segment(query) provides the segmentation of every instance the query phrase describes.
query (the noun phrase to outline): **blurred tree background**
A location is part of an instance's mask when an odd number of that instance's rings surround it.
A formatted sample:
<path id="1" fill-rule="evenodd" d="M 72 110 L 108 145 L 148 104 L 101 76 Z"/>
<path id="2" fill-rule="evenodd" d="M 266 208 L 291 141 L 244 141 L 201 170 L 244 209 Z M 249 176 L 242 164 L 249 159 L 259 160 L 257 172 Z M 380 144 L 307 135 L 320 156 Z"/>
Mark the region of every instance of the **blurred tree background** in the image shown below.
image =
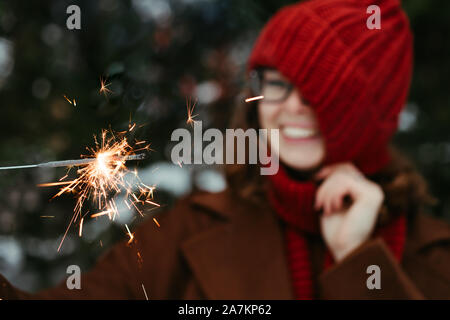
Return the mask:
<path id="1" fill-rule="evenodd" d="M 137 164 L 145 182 L 157 184 L 156 200 L 168 208 L 177 198 L 195 188 L 217 191 L 224 187 L 223 179 L 214 170 L 204 169 L 180 168 L 170 163 L 170 134 L 176 128 L 186 126 L 186 97 L 198 98 L 196 111 L 205 126 L 226 127 L 232 108 L 244 84 L 245 63 L 254 41 L 264 23 L 278 8 L 294 1 L 182 0 L 82 0 L 12 1 L 1 0 L 0 8 L 0 166 L 25 164 L 64 159 L 76 159 L 86 153 L 85 146 L 93 146 L 93 134 L 99 134 L 102 128 L 127 129 L 130 120 L 142 126 L 135 136 L 151 141 L 153 151 L 149 158 Z M 99 255 L 113 243 L 126 237 L 123 221 L 133 225 L 139 221 L 126 217 L 117 223 L 111 223 L 105 219 L 87 223 L 80 239 L 75 229 L 71 229 L 60 252 L 55 251 L 71 217 L 75 201 L 73 197 L 65 196 L 49 201 L 58 189 L 36 187 L 39 183 L 55 181 L 66 173 L 62 168 L 0 172 L 0 272 L 18 287 L 32 291 L 54 285 L 66 276 L 67 265 L 78 264 L 84 270 L 91 266 Z M 428 1 L 410 0 L 402 3 L 410 18 L 415 38 L 415 68 L 410 97 L 401 118 L 399 130 L 394 139 L 395 144 L 410 156 L 429 182 L 432 192 L 441 201 L 430 213 L 450 221 L 450 118 L 448 80 L 450 73 L 450 2 L 443 0 Z M 66 8 L 73 3 L 81 8 L 81 30 L 67 30 L 66 25 Z M 112 93 L 106 97 L 99 93 L 100 77 L 106 77 Z M 64 96 L 76 100 L 76 106 L 68 103 Z"/>

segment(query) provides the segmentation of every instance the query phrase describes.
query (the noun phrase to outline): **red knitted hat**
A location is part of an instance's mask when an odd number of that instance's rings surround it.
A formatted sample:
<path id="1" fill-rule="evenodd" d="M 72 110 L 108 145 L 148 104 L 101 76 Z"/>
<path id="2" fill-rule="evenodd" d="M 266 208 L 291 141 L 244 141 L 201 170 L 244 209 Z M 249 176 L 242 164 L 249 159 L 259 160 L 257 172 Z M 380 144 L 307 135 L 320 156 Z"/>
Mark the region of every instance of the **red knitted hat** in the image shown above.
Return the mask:
<path id="1" fill-rule="evenodd" d="M 327 154 L 324 164 L 330 164 L 343 161 L 351 161 L 365 174 L 375 173 L 390 162 L 388 144 L 398 125 L 398 117 L 407 97 L 412 71 L 412 35 L 407 17 L 402 10 L 398 0 L 309 0 L 282 8 L 265 26 L 255 44 L 248 63 L 249 70 L 260 66 L 276 68 L 294 84 L 316 112 L 321 132 L 325 138 Z M 373 4 L 380 6 L 381 17 L 381 29 L 368 29 L 366 22 L 371 14 L 367 13 L 367 7 Z"/>

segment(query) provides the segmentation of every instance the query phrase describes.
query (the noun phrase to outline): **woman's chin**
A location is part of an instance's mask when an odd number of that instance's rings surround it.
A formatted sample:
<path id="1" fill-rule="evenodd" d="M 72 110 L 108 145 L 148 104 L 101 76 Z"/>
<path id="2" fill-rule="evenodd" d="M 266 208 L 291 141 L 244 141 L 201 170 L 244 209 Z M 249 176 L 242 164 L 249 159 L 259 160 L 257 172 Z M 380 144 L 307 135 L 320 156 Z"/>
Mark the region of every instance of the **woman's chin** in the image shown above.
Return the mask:
<path id="1" fill-rule="evenodd" d="M 312 155 L 311 152 L 302 152 L 302 154 L 308 155 L 304 157 L 303 156 L 299 157 L 298 154 L 280 156 L 280 161 L 289 167 L 295 170 L 300 171 L 307 171 L 312 170 L 316 168 L 321 164 L 322 160 L 322 156 L 319 155 L 315 156 Z"/>

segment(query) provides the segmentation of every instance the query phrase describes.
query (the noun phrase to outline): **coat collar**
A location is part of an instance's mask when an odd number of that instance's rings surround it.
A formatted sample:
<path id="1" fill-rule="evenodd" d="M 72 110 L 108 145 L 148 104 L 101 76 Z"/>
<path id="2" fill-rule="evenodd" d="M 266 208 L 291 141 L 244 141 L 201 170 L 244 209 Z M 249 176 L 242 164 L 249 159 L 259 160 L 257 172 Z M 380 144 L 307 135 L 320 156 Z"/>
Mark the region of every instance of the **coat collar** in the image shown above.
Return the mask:
<path id="1" fill-rule="evenodd" d="M 450 226 L 449 224 L 434 218 L 426 214 L 422 213 L 416 215 L 413 220 L 409 223 L 408 240 L 406 244 L 405 250 L 405 254 L 411 254 L 415 253 L 432 245 L 444 241 L 450 241 Z"/>
<path id="2" fill-rule="evenodd" d="M 213 211 L 228 221 L 191 237 L 182 244 L 182 250 L 188 262 L 204 291 L 209 299 L 245 299 L 249 297 L 256 299 L 292 299 L 293 295 L 284 247 L 284 239 L 279 223 L 271 210 L 254 208 L 241 201 L 237 202 L 228 192 L 214 194 L 204 194 L 192 197 L 192 204 Z"/>
<path id="3" fill-rule="evenodd" d="M 201 233 L 196 234 L 183 243 L 182 250 L 187 260 L 208 298 L 213 299 L 244 299 L 250 297 L 257 299 L 293 299 L 293 295 L 282 230 L 277 219 L 272 210 L 253 206 L 233 197 L 229 191 L 215 194 L 204 194 L 192 196 L 192 206 L 201 207 L 225 220 L 226 222 Z M 442 241 L 450 241 L 450 228 L 448 224 L 423 214 L 418 214 L 409 224 L 408 236 L 405 249 L 405 255 L 413 255 L 425 248 Z"/>

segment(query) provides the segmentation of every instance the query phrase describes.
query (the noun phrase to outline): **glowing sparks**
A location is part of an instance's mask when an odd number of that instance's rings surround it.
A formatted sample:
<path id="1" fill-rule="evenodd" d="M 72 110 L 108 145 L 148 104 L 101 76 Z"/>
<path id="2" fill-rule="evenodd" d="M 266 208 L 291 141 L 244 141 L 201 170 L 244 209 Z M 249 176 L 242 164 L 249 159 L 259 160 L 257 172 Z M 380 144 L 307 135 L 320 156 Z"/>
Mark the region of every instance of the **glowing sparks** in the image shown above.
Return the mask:
<path id="1" fill-rule="evenodd" d="M 143 259 L 139 251 L 137 251 L 137 258 L 138 268 L 141 269 L 143 265 Z"/>
<path id="2" fill-rule="evenodd" d="M 109 215 L 110 213 L 110 212 L 108 209 L 107 211 L 103 211 L 95 214 L 93 214 L 89 217 L 94 218 L 105 215 Z"/>
<path id="3" fill-rule="evenodd" d="M 138 250 L 137 254 L 139 266 L 141 266 L 143 262 L 143 259 L 139 251 Z"/>
<path id="4" fill-rule="evenodd" d="M 107 87 L 111 84 L 106 82 L 106 79 L 100 78 L 100 87 L 99 92 L 100 94 L 104 94 L 105 96 L 106 97 L 108 93 L 112 93 L 112 91 Z"/>
<path id="5" fill-rule="evenodd" d="M 192 120 L 198 115 L 193 115 L 193 112 L 196 105 L 197 101 L 196 101 L 192 103 L 191 97 L 190 99 L 189 97 L 189 101 L 186 97 L 187 115 L 187 119 L 186 123 L 192 126 L 194 125 L 195 120 Z"/>
<path id="6" fill-rule="evenodd" d="M 128 234 L 130 238 L 128 242 L 128 244 L 132 244 L 131 243 L 134 239 L 134 234 L 131 233 L 126 223 L 125 226 L 127 230 Z"/>
<path id="7" fill-rule="evenodd" d="M 158 227 L 160 227 L 160 225 L 158 221 L 157 222 L 156 218 L 153 218 L 153 220 Z"/>
<path id="8" fill-rule="evenodd" d="M 81 218 L 79 229 L 79 237 L 83 236 L 82 235 L 82 231 L 83 227 L 84 218 Z"/>
<path id="9" fill-rule="evenodd" d="M 145 200 L 145 203 L 148 203 L 157 207 L 161 207 L 160 206 L 159 204 L 149 200 Z"/>
<path id="10" fill-rule="evenodd" d="M 261 96 L 257 96 L 245 99 L 246 104 L 248 102 L 259 100 L 264 99 L 264 96 L 260 95 Z"/>
<path id="11" fill-rule="evenodd" d="M 39 217 L 43 218 L 53 218 L 56 216 L 50 216 L 49 216 L 44 215 Z"/>
<path id="12" fill-rule="evenodd" d="M 136 153 L 150 150 L 149 145 L 142 142 L 137 146 L 131 146 L 126 139 L 127 133 L 135 128 L 135 125 L 130 125 L 128 130 L 120 133 L 103 130 L 99 141 L 94 135 L 95 148 L 86 148 L 91 152 L 85 159 L 77 160 L 70 160 L 63 162 L 77 165 L 77 178 L 65 181 L 67 174 L 57 182 L 40 184 L 39 186 L 62 186 L 59 192 L 55 194 L 53 198 L 60 196 L 65 193 L 74 193 L 77 199 L 74 212 L 58 248 L 59 251 L 71 225 L 79 223 L 79 235 L 82 236 L 83 216 L 83 208 L 86 200 L 90 200 L 98 211 L 89 216 L 95 218 L 107 215 L 110 220 L 114 220 L 120 214 L 114 198 L 119 193 L 125 192 L 124 202 L 129 209 L 133 208 L 142 216 L 144 215 L 141 207 L 145 205 L 160 206 L 153 201 L 154 186 L 148 186 L 141 181 L 136 170 L 130 171 L 125 165 L 126 160 L 138 160 L 143 158 L 142 153 Z M 131 244 L 134 236 L 129 232 Z"/>
<path id="13" fill-rule="evenodd" d="M 62 96 L 71 104 L 75 106 L 76 106 L 76 100 L 75 99 L 71 100 L 65 95 Z"/>
<path id="14" fill-rule="evenodd" d="M 144 286 L 144 284 L 141 284 L 143 290 L 146 300 L 149 300 L 147 295 L 146 290 Z"/>
<path id="15" fill-rule="evenodd" d="M 59 181 L 61 182 L 45 183 L 39 184 L 36 186 L 41 187 L 48 187 L 52 186 L 67 185 L 72 183 L 74 181 Z"/>

